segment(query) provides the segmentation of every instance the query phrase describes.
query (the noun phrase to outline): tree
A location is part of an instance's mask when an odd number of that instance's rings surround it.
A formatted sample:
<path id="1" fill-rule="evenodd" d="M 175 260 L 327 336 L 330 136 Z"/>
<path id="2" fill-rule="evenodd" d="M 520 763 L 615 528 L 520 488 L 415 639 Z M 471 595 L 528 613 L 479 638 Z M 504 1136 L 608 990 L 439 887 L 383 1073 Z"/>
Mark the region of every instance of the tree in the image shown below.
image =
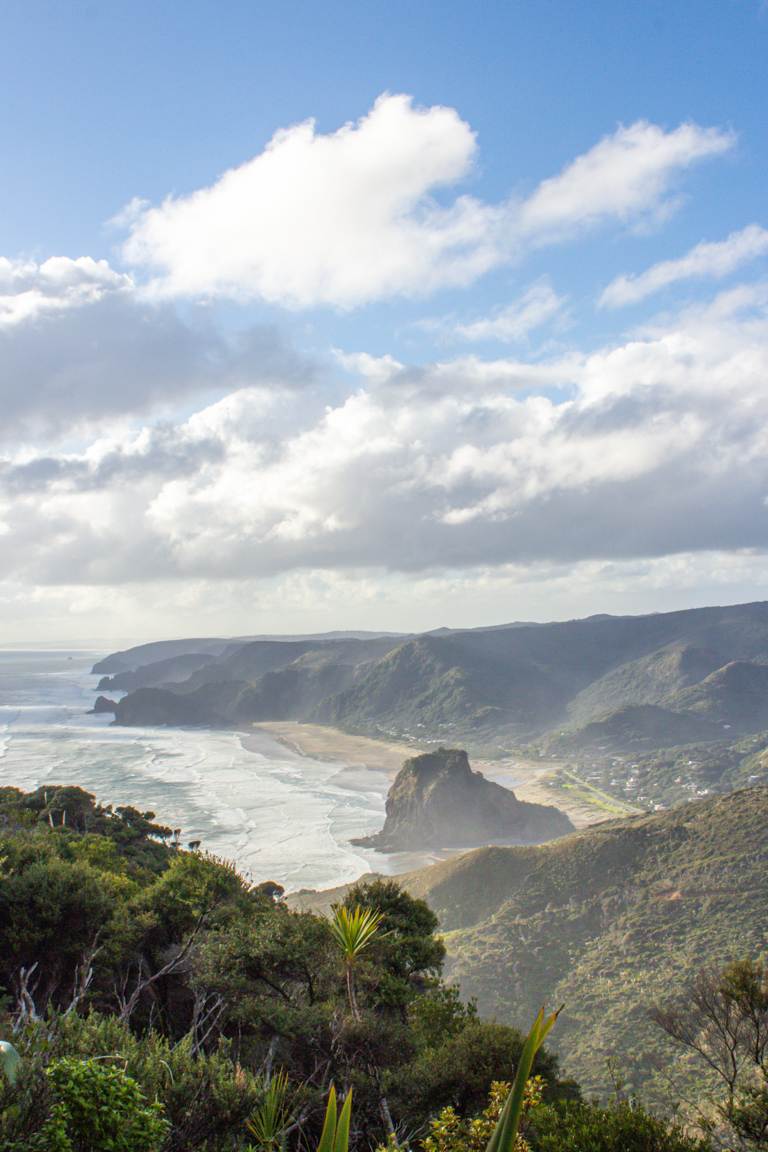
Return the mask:
<path id="1" fill-rule="evenodd" d="M 76 786 L 54 786 L 42 786 L 33 796 L 32 803 L 38 808 L 41 820 L 45 820 L 53 827 L 59 826 L 82 832 L 88 830 L 95 812 L 95 799 L 93 795 Z"/>
<path id="2" fill-rule="evenodd" d="M 445 955 L 445 945 L 436 934 L 439 926 L 438 918 L 425 901 L 413 897 L 394 880 L 375 880 L 356 884 L 349 890 L 343 905 L 350 910 L 358 907 L 377 910 L 382 918 L 382 930 L 375 944 L 380 962 L 387 966 L 394 974 L 407 979 L 419 974 L 439 975 Z"/>
<path id="3" fill-rule="evenodd" d="M 682 997 L 672 1003 L 654 1008 L 651 1014 L 654 1021 L 669 1037 L 695 1058 L 708 1073 L 714 1088 L 703 1106 L 697 1105 L 698 1122 L 703 1130 L 728 1143 L 750 1150 L 768 1150 L 768 971 L 763 963 L 747 959 L 730 964 L 722 972 L 706 971 L 699 974 Z"/>
<path id="4" fill-rule="evenodd" d="M 351 908 L 345 905 L 334 907 L 331 922 L 331 930 L 343 956 L 350 1010 L 354 1019 L 359 1022 L 362 1018 L 358 1004 L 355 988 L 355 970 L 360 957 L 374 939 L 383 919 L 381 911 L 371 908 L 364 908 L 358 905 Z"/>
<path id="5" fill-rule="evenodd" d="M 309 1091 L 326 1091 L 335 1053 L 333 1023 L 337 1023 L 340 988 L 338 955 L 326 920 L 308 913 L 295 913 L 261 894 L 244 913 L 224 926 L 204 933 L 195 949 L 190 980 L 197 1002 L 207 1001 L 220 1015 L 216 1025 L 224 1035 L 235 1037 L 240 1058 L 267 1071 L 281 1063 L 294 1081 L 306 1084 Z"/>
<path id="6" fill-rule="evenodd" d="M 413 999 L 408 1007 L 408 1024 L 417 1048 L 423 1050 L 439 1048 L 450 1039 L 458 1034 L 469 1024 L 477 1020 L 478 1015 L 476 1002 L 472 1000 L 466 1002 L 462 1001 L 459 985 L 447 985 L 443 983 L 437 983 L 421 995 Z"/>
<path id="7" fill-rule="evenodd" d="M 129 882 L 84 863 L 69 862 L 40 845 L 35 859 L 23 860 L 17 869 L 14 859 L 9 859 L 0 894 L 0 981 L 15 997 L 17 1022 L 43 1015 L 49 1006 L 63 1008 L 68 1005 L 84 964 L 87 970 L 103 933 L 109 925 L 116 905 L 131 887 Z"/>
<path id="8" fill-rule="evenodd" d="M 444 1042 L 419 1051 L 413 1060 L 400 1070 L 392 1087 L 393 1107 L 412 1124 L 418 1123 L 419 1118 L 449 1106 L 454 1108 L 461 1117 L 479 1113 L 485 1107 L 493 1082 L 511 1079 L 520 1061 L 525 1039 L 519 1031 L 508 1026 L 471 1018 L 459 1030 L 447 1035 Z M 543 1078 L 545 1094 L 549 1096 L 561 1094 L 557 1078 L 557 1058 L 544 1048 L 537 1051 L 534 1071 Z"/>

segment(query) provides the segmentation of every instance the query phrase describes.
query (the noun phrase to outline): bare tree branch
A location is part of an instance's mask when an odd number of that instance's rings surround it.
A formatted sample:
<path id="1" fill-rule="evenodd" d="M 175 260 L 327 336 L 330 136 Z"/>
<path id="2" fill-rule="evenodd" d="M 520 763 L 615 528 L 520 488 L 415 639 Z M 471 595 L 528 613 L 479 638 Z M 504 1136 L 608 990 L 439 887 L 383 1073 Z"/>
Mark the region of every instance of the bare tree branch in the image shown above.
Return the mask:
<path id="1" fill-rule="evenodd" d="M 19 971 L 16 983 L 17 987 L 16 997 L 17 1005 L 13 1027 L 13 1032 L 17 1032 L 28 1022 L 37 1022 L 40 1018 L 33 998 L 39 982 L 39 976 L 30 987 L 30 982 L 40 966 L 36 960 L 29 968 L 22 966 Z"/>
<path id="2" fill-rule="evenodd" d="M 133 990 L 127 998 L 123 997 L 120 1006 L 119 1019 L 123 1021 L 129 1020 L 136 1008 L 142 995 L 159 980 L 177 969 L 183 962 L 189 954 L 195 941 L 205 922 L 208 914 L 206 910 L 200 916 L 195 926 L 186 941 L 176 953 L 159 969 L 150 975 L 142 977 L 141 973 L 145 970 L 143 958 L 140 962 L 139 969 L 139 977 Z"/>

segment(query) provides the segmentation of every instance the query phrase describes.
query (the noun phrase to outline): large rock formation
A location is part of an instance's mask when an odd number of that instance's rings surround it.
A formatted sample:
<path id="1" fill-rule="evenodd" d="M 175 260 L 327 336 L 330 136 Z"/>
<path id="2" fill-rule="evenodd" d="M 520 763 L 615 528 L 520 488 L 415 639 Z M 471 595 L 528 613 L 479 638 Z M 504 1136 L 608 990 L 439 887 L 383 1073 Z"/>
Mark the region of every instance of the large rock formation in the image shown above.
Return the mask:
<path id="1" fill-rule="evenodd" d="M 411 758 L 405 762 L 389 791 L 386 803 L 386 819 L 382 832 L 355 842 L 384 851 L 476 846 L 494 843 L 540 843 L 566 834 L 574 829 L 567 816 L 555 807 L 522 802 L 509 790 L 494 782 L 486 780 L 481 772 L 471 770 L 466 751 L 440 748 L 436 751 Z"/>
<path id="2" fill-rule="evenodd" d="M 88 714 L 115 713 L 117 709 L 116 702 L 100 694 L 96 699 L 94 706 Z"/>

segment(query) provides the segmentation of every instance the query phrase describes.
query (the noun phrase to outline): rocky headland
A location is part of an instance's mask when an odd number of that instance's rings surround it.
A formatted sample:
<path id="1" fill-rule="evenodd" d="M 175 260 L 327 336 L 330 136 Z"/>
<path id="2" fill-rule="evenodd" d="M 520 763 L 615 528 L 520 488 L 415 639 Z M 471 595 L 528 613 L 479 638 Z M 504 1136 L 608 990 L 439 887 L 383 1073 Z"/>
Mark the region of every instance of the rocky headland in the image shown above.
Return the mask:
<path id="1" fill-rule="evenodd" d="M 570 819 L 556 807 L 520 801 L 512 791 L 486 779 L 482 773 L 471 768 L 466 751 L 442 748 L 406 760 L 387 794 L 385 825 L 379 833 L 354 841 L 360 845 L 384 851 L 465 847 L 491 843 L 533 844 L 550 840 L 574 831 Z"/>

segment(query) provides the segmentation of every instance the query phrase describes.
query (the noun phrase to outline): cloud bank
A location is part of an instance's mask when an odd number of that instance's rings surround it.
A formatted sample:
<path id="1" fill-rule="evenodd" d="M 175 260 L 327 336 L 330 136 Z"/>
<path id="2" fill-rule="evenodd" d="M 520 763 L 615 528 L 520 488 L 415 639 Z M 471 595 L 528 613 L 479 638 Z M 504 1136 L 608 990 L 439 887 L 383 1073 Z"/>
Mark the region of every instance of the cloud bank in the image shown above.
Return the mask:
<path id="1" fill-rule="evenodd" d="M 421 572 L 510 564 L 554 564 L 655 557 L 672 553 L 766 548 L 768 538 L 768 289 L 742 287 L 612 346 L 534 365 L 514 360 L 484 361 L 469 357 L 413 369 L 390 362 L 387 374 L 370 371 L 343 397 L 244 388 L 179 423 L 95 443 L 86 453 L 5 460 L 0 475 L 0 522 L 5 533 L 1 575 L 37 582 L 118 583 L 154 579 L 262 579 L 304 570 Z"/>
<path id="2" fill-rule="evenodd" d="M 274 327 L 253 325 L 238 333 L 225 335 L 205 313 L 184 317 L 171 302 L 150 302 L 143 298 L 132 278 L 111 268 L 105 260 L 57 258 L 42 262 L 0 259 L 0 396 L 2 400 L 0 444 L 72 434 L 120 416 L 138 416 L 154 409 L 169 412 L 174 405 L 204 393 L 228 391 L 247 382 L 274 382 L 279 386 L 297 386 L 310 380 L 315 370 L 310 360 L 291 350 Z"/>

